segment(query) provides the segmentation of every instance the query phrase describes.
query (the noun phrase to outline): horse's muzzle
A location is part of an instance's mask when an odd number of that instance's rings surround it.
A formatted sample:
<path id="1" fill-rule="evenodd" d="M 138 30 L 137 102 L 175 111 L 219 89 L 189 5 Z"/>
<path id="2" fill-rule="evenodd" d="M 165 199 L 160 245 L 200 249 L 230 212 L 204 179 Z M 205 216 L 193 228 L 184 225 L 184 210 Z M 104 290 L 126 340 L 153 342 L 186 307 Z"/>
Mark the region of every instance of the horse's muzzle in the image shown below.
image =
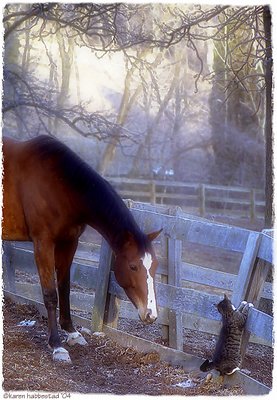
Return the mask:
<path id="1" fill-rule="evenodd" d="M 157 317 L 156 315 L 153 315 L 151 310 L 147 309 L 147 310 L 144 316 L 142 316 L 139 314 L 141 320 L 146 324 L 151 324 L 156 321 Z"/>

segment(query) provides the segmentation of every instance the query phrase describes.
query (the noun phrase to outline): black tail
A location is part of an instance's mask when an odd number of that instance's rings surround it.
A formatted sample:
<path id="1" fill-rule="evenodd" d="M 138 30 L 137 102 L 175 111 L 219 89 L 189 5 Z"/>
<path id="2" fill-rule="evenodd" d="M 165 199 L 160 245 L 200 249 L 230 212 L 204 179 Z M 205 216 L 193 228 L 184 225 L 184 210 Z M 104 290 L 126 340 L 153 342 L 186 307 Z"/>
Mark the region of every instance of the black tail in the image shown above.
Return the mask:
<path id="1" fill-rule="evenodd" d="M 214 364 L 211 360 L 211 362 L 207 359 L 204 361 L 205 362 L 201 364 L 200 369 L 202 372 L 206 372 L 212 370 L 214 368 Z"/>

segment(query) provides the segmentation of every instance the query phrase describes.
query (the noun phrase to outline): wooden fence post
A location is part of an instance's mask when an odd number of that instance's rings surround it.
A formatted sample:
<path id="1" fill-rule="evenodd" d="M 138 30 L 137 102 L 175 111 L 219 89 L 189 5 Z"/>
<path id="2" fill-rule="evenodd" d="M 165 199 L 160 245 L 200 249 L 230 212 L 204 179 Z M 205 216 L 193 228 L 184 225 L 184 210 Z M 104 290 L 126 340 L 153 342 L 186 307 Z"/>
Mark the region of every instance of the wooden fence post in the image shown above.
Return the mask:
<path id="1" fill-rule="evenodd" d="M 255 189 L 251 189 L 250 194 L 250 219 L 252 223 L 255 219 L 256 210 L 255 209 L 255 197 L 256 193 Z"/>
<path id="2" fill-rule="evenodd" d="M 270 268 L 270 264 L 266 261 L 257 259 L 255 263 L 254 269 L 251 276 L 249 285 L 246 296 L 246 301 L 252 303 L 257 309 L 261 296 L 261 292 L 268 274 Z M 246 352 L 250 337 L 250 333 L 245 330 L 243 334 L 241 345 L 241 352 L 243 358 Z"/>
<path id="3" fill-rule="evenodd" d="M 203 184 L 199 184 L 199 210 L 200 216 L 202 216 L 204 217 L 206 212 L 205 201 L 205 185 Z"/>
<path id="4" fill-rule="evenodd" d="M 168 284 L 175 286 L 180 286 L 181 280 L 181 268 L 182 246 L 182 241 L 178 240 L 174 240 L 169 238 L 168 241 Z M 183 351 L 183 331 L 182 314 L 169 309 L 169 347 L 179 350 Z"/>
<path id="5" fill-rule="evenodd" d="M 239 306 L 240 302 L 245 300 L 251 284 L 251 277 L 252 273 L 255 263 L 260 243 L 261 239 L 261 234 L 257 232 L 250 232 L 248 238 L 244 253 L 243 254 L 235 286 L 233 292 L 232 299 L 232 303 L 237 307 Z"/>
<path id="6" fill-rule="evenodd" d="M 108 326 L 116 329 L 118 324 L 120 305 L 121 301 L 118 297 L 114 295 L 109 293 L 107 289 L 107 295 L 104 313 L 104 319 L 103 323 Z M 114 259 L 113 255 L 112 257 L 111 264 L 111 271 L 113 271 Z"/>
<path id="7" fill-rule="evenodd" d="M 94 303 L 92 311 L 92 318 L 91 323 L 92 331 L 102 331 L 103 329 L 104 317 L 106 305 L 108 289 L 110 274 L 112 255 L 112 251 L 110 247 L 107 242 L 103 239 L 101 244 L 100 257 L 98 269 L 97 280 L 97 287 L 95 292 L 95 296 Z"/>
<path id="8" fill-rule="evenodd" d="M 169 341 L 169 325 L 167 324 L 162 324 L 161 328 L 162 344 L 164 345 L 168 345 Z M 166 257 L 166 259 L 167 259 L 168 252 L 167 254 L 167 248 L 168 238 L 162 234 L 160 238 L 161 242 L 162 256 Z M 167 284 L 168 282 L 168 266 L 169 265 L 165 264 L 165 269 L 166 269 L 165 273 L 161 273 L 161 283 Z M 169 319 L 169 311 L 165 310 L 166 315 L 165 319 Z"/>
<path id="9" fill-rule="evenodd" d="M 175 240 L 170 238 L 166 238 L 167 255 L 167 275 L 161 275 L 161 282 L 175 286 L 180 286 L 181 278 L 181 269 L 182 247 L 182 240 Z M 168 321 L 169 325 L 162 325 L 162 337 L 164 341 L 167 340 L 170 347 L 180 350 L 183 350 L 183 332 L 182 315 L 175 312 L 169 309 L 168 312 Z M 178 216 L 178 214 L 183 212 L 179 206 L 173 207 L 168 210 L 168 214 L 174 216 Z"/>
<path id="10" fill-rule="evenodd" d="M 154 180 L 150 181 L 150 203 L 152 204 L 156 204 L 156 185 L 154 181 L 152 181 Z"/>

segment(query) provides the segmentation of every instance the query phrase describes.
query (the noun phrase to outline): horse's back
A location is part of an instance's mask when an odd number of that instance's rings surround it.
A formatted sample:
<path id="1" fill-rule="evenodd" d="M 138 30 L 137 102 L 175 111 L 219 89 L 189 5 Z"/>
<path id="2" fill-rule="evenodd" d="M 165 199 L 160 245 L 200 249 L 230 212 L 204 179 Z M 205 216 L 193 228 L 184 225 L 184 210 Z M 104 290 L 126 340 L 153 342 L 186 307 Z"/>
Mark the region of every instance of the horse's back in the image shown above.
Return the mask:
<path id="1" fill-rule="evenodd" d="M 35 240 L 33 238 L 43 234 L 53 237 L 57 237 L 62 232 L 70 232 L 72 221 L 69 221 L 69 216 L 72 211 L 72 205 L 74 194 L 67 186 L 63 185 L 55 167 L 57 162 L 58 154 L 52 154 L 51 149 L 51 138 L 41 136 L 24 142 L 18 142 L 9 138 L 3 138 L 4 172 L 3 187 L 4 191 L 3 198 L 3 226 L 2 235 L 4 240 Z"/>

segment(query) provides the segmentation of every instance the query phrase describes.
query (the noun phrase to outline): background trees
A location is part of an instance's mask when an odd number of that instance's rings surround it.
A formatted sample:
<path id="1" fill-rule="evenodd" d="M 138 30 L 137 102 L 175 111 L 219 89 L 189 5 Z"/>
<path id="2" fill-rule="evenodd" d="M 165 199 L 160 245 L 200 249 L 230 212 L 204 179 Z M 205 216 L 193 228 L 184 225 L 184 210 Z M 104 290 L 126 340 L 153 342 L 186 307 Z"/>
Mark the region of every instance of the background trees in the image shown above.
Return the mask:
<path id="1" fill-rule="evenodd" d="M 163 177 L 174 171 L 174 179 L 263 187 L 269 188 L 268 201 L 272 205 L 272 170 L 271 89 L 272 85 L 271 56 L 270 11 L 268 7 L 242 7 L 159 4 L 74 4 L 44 3 L 40 4 L 7 4 L 4 14 L 5 40 L 3 109 L 4 133 L 19 137 L 28 137 L 43 133 L 60 136 L 78 149 L 87 160 L 103 174 L 151 175 L 155 173 Z"/>

